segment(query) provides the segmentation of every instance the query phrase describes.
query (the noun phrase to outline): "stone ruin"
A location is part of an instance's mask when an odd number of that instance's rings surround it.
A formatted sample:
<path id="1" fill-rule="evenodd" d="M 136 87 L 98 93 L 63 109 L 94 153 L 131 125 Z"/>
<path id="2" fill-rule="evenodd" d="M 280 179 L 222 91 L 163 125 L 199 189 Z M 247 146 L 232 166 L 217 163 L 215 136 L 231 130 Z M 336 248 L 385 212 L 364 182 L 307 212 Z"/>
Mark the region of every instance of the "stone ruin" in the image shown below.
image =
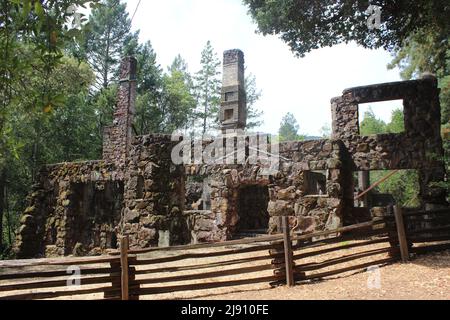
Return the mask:
<path id="1" fill-rule="evenodd" d="M 244 84 L 244 55 L 239 49 L 224 52 L 224 65 L 222 99 L 219 117 L 224 135 L 214 140 L 199 142 L 158 134 L 133 136 L 131 131 L 136 91 L 136 59 L 125 58 L 121 64 L 120 81 L 113 125 L 104 130 L 103 160 L 50 165 L 43 167 L 29 197 L 29 206 L 22 215 L 15 245 L 17 258 L 28 258 L 40 256 L 95 255 L 116 247 L 120 235 L 129 234 L 131 248 L 222 241 L 253 232 L 275 233 L 279 231 L 279 216 L 289 216 L 291 228 L 304 233 L 331 229 L 371 219 L 371 208 L 355 206 L 356 173 L 360 172 L 360 186 L 366 172 L 373 170 L 416 169 L 419 175 L 421 207 L 427 210 L 447 206 L 445 190 L 432 184 L 444 180 L 445 174 L 440 126 L 439 91 L 435 77 L 428 77 L 418 80 L 379 84 L 348 89 L 339 97 L 331 99 L 332 123 L 332 139 L 275 143 L 263 135 L 238 135 L 239 130 L 244 129 L 247 117 Z M 360 136 L 358 104 L 403 99 L 405 129 L 404 133 Z M 221 150 L 212 147 L 231 142 L 231 153 L 228 144 L 224 158 L 243 161 L 201 162 L 195 155 Z M 173 153 L 177 154 L 182 145 L 185 162 L 177 163 L 173 161 Z M 265 148 L 257 152 L 252 147 L 252 141 Z M 261 154 L 268 155 L 266 159 L 254 157 Z M 234 152 L 239 148 L 246 152 Z"/>

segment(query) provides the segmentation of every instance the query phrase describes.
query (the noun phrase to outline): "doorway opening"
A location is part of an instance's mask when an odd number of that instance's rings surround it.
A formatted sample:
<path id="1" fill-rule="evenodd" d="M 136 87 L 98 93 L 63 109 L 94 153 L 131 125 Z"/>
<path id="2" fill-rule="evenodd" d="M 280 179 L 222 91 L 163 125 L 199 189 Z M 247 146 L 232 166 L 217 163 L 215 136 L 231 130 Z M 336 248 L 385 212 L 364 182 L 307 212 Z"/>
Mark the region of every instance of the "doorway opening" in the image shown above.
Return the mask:
<path id="1" fill-rule="evenodd" d="M 267 233 L 269 221 L 268 205 L 269 199 L 269 191 L 267 186 L 261 185 L 250 185 L 246 186 L 239 187 L 238 198 L 238 213 L 239 219 L 236 228 L 237 235 L 241 237 L 257 236 L 258 235 Z"/>

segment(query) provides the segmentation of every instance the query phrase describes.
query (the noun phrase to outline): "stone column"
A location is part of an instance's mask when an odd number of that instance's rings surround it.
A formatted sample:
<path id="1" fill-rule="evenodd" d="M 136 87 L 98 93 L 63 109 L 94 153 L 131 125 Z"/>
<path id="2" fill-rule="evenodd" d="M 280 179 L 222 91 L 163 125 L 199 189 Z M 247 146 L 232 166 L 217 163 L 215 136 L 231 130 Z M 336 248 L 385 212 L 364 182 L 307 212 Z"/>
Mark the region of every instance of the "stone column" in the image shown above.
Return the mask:
<path id="1" fill-rule="evenodd" d="M 222 92 L 220 112 L 219 119 L 220 117 L 221 128 L 223 132 L 227 131 L 231 131 L 239 129 L 245 129 L 247 117 L 245 84 L 244 69 L 244 55 L 242 51 L 238 49 L 224 51 L 223 70 L 223 75 Z"/>
<path id="2" fill-rule="evenodd" d="M 446 200 L 447 190 L 438 184 L 445 180 L 444 150 L 441 135 L 441 127 L 440 123 L 441 117 L 441 110 L 439 98 L 440 90 L 438 86 L 437 78 L 430 74 L 426 73 L 421 76 L 422 84 L 419 86 L 420 94 L 415 102 L 417 105 L 415 112 L 411 117 L 414 121 L 408 121 L 404 124 L 408 127 L 415 126 L 425 140 L 423 145 L 426 159 L 426 167 L 419 170 L 420 197 L 426 210 L 430 210 L 449 206 Z"/>
<path id="3" fill-rule="evenodd" d="M 113 126 L 105 128 L 103 146 L 103 160 L 113 162 L 116 166 L 119 172 L 123 172 L 131 143 L 133 118 L 135 110 L 136 84 L 136 74 L 137 62 L 135 58 L 131 57 L 123 58 L 120 70 L 120 74 L 119 87 L 117 97 L 116 108 L 114 114 Z"/>

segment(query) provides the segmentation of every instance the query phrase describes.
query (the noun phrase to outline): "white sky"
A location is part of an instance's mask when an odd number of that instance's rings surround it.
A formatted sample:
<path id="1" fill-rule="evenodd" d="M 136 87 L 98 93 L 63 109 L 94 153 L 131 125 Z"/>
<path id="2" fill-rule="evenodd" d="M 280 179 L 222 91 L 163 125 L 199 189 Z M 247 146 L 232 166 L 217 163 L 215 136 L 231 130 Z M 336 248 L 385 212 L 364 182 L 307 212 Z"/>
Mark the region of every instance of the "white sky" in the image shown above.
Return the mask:
<path id="1" fill-rule="evenodd" d="M 276 36 L 263 36 L 255 33 L 256 27 L 241 0 L 142 0 L 133 22 L 133 30 L 140 29 L 140 42 L 150 40 L 157 55 L 158 61 L 164 69 L 171 63 L 176 55 L 180 54 L 187 61 L 191 74 L 199 70 L 200 54 L 207 41 L 210 40 L 220 59 L 224 50 L 238 48 L 244 51 L 247 70 L 255 75 L 257 87 L 262 91 L 262 96 L 257 106 L 264 111 L 264 123 L 260 130 L 269 133 L 277 133 L 282 115 L 291 111 L 296 117 L 300 125 L 300 132 L 309 135 L 319 135 L 321 127 L 326 123 L 331 124 L 330 98 L 341 95 L 343 90 L 349 87 L 400 80 L 399 70 L 387 70 L 386 66 L 391 60 L 390 54 L 383 50 L 369 50 L 359 47 L 355 44 L 342 45 L 313 51 L 304 58 L 296 58 L 287 45 Z M 392 108 L 399 105 L 397 103 L 374 109 L 375 113 L 385 121 L 389 121 Z M 127 0 L 128 9 L 131 17 L 139 0 Z"/>

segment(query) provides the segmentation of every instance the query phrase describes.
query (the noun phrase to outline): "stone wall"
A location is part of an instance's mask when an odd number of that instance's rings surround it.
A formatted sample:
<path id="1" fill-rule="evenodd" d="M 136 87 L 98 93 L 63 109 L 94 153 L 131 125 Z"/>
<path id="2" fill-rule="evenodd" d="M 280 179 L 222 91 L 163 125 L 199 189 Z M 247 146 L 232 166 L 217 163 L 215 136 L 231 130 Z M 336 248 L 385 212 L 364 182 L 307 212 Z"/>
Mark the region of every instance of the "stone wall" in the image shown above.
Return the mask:
<path id="1" fill-rule="evenodd" d="M 433 182 L 443 181 L 445 173 L 443 162 L 443 151 L 440 127 L 440 118 L 439 91 L 437 87 L 437 80 L 433 77 L 428 77 L 424 79 L 372 85 L 348 89 L 344 91 L 342 96 L 332 99 L 333 138 L 342 140 L 347 148 L 352 160 L 351 169 L 356 171 L 373 170 L 418 169 L 420 178 L 420 195 L 425 205 L 447 205 L 445 198 L 445 189 L 431 186 Z M 386 101 L 403 99 L 404 112 L 405 132 L 397 134 L 385 134 L 366 136 L 361 136 L 359 130 L 359 121 L 358 104 L 365 103 Z"/>
<path id="2" fill-rule="evenodd" d="M 190 242 L 190 234 L 182 214 L 184 209 L 185 196 L 184 179 L 184 166 L 172 164 L 171 153 L 177 142 L 172 142 L 170 136 L 160 135 L 149 135 L 135 138 L 132 143 L 127 164 L 125 179 L 124 210 L 121 226 L 123 234 L 130 234 L 130 247 L 135 248 L 141 248 L 158 245 L 163 246 L 186 243 Z"/>
<path id="3" fill-rule="evenodd" d="M 268 188 L 267 213 L 269 220 L 267 227 L 269 233 L 278 232 L 278 217 L 283 215 L 291 216 L 291 225 L 301 231 L 310 232 L 317 230 L 332 229 L 342 225 L 342 219 L 345 202 L 343 190 L 345 168 L 344 145 L 339 140 L 320 140 L 316 141 L 281 143 L 279 147 L 280 153 L 280 161 L 278 173 L 274 175 L 264 175 L 261 164 L 233 165 L 195 165 L 187 166 L 185 171 L 188 175 L 205 177 L 208 186 L 211 203 L 207 216 L 216 223 L 211 224 L 211 230 L 202 229 L 202 240 L 215 241 L 231 239 L 238 230 L 239 223 L 246 211 L 247 204 L 242 209 L 242 193 L 249 187 L 259 186 Z M 326 182 L 324 194 L 308 194 L 306 176 L 313 172 L 319 170 L 324 174 Z M 256 207 L 261 207 L 261 203 L 254 203 Z"/>
<path id="4" fill-rule="evenodd" d="M 118 180 L 113 166 L 102 161 L 79 163 L 67 163 L 42 167 L 39 176 L 38 181 L 28 199 L 29 204 L 21 218 L 21 225 L 18 231 L 15 246 L 15 250 L 18 258 L 26 258 L 40 256 L 99 254 L 117 245 L 117 227 L 120 221 L 120 214 L 122 206 L 123 190 L 120 179 Z"/>

